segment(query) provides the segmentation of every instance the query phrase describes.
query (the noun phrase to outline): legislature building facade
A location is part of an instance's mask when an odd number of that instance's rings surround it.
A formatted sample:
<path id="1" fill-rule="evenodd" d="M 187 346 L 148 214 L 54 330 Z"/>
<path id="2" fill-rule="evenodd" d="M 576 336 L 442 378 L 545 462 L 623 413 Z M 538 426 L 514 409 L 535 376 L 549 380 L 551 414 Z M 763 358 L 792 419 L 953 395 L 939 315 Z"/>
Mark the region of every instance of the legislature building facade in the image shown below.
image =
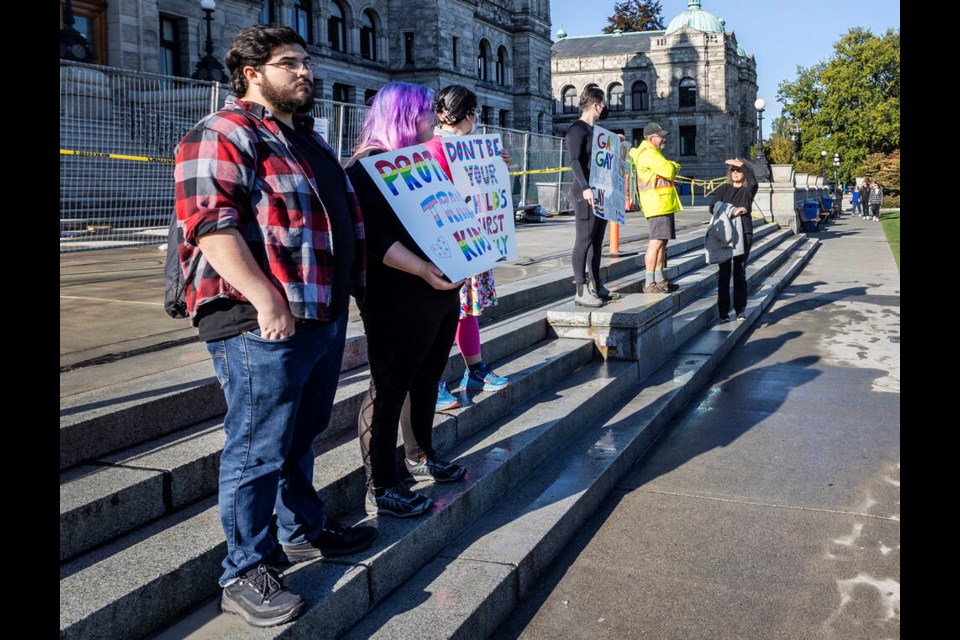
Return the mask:
<path id="1" fill-rule="evenodd" d="M 418 82 L 436 89 L 449 84 L 463 84 L 477 91 L 484 123 L 543 133 L 552 132 L 550 68 L 550 9 L 548 0 L 221 0 L 205 5 L 216 4 L 209 23 L 215 58 L 221 62 L 232 39 L 239 30 L 254 23 L 278 23 L 292 26 L 309 44 L 310 54 L 321 63 L 316 76 L 317 97 L 361 105 L 388 81 Z M 199 0 L 72 0 L 75 28 L 91 42 L 94 64 L 171 76 L 190 77 L 205 51 L 207 21 Z"/>
<path id="2" fill-rule="evenodd" d="M 570 37 L 561 28 L 552 49 L 551 80 L 555 99 L 554 132 L 560 136 L 579 115 L 578 96 L 588 86 L 597 86 L 606 93 L 611 115 L 600 125 L 622 134 L 636 147 L 642 139 L 642 129 L 649 121 L 657 122 L 670 132 L 664 154 L 682 164 L 682 174 L 689 177 L 705 178 L 721 176 L 725 172 L 724 160 L 734 156 L 748 157 L 751 146 L 757 141 L 757 113 L 754 106 L 757 95 L 756 61 L 739 45 L 734 31 L 727 31 L 723 20 L 703 10 L 700 0 L 690 0 L 686 11 L 672 19 L 665 30 Z"/>

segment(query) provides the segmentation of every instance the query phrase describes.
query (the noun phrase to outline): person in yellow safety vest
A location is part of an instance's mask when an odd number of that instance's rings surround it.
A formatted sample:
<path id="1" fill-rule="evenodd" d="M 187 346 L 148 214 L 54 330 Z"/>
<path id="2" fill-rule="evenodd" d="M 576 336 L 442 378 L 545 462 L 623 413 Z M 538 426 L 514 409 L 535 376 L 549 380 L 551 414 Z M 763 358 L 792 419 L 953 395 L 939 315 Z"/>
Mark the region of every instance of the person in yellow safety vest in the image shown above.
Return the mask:
<path id="1" fill-rule="evenodd" d="M 683 209 L 673 181 L 681 168 L 679 164 L 664 157 L 661 151 L 665 143 L 668 132 L 655 122 L 650 122 L 644 128 L 644 141 L 628 153 L 636 169 L 637 185 L 641 209 L 650 226 L 650 238 L 645 256 L 646 280 L 643 293 L 666 293 L 674 289 L 663 275 L 668 241 L 676 238 L 675 213 Z"/>

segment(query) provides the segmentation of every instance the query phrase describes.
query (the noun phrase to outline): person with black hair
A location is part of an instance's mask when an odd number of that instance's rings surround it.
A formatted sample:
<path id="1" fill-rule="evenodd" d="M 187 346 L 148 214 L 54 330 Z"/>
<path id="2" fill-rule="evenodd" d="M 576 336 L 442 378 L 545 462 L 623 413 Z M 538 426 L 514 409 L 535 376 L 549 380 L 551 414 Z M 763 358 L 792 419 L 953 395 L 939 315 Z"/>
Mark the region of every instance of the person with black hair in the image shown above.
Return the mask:
<path id="1" fill-rule="evenodd" d="M 590 155 L 593 138 L 593 126 L 596 121 L 605 119 L 609 112 L 604 92 L 596 87 L 587 87 L 580 96 L 580 118 L 571 125 L 565 136 L 565 143 L 570 160 L 573 179 L 570 194 L 575 214 L 575 239 L 572 255 L 572 263 L 576 288 L 575 304 L 588 307 L 601 307 L 609 300 L 621 298 L 619 294 L 608 290 L 601 282 L 600 273 L 603 240 L 607 224 L 606 220 L 593 214 L 594 195 L 589 183 L 590 175 Z M 589 280 L 586 274 L 589 266 Z"/>
<path id="2" fill-rule="evenodd" d="M 495 286 L 493 269 L 469 278 L 460 289 L 460 316 L 455 340 L 467 366 L 460 387 L 465 391 L 497 391 L 509 385 L 509 379 L 495 374 L 482 360 L 479 319 L 483 309 L 496 305 L 498 301 Z M 471 134 L 476 121 L 478 101 L 476 93 L 461 85 L 451 85 L 439 90 L 434 101 L 434 111 L 439 122 L 434 131 L 434 137 L 425 143 L 448 177 L 452 177 L 448 162 L 442 148 L 442 137 Z M 448 389 L 445 381 L 441 379 L 438 384 L 437 412 L 460 407 L 459 401 Z M 506 164 L 510 164 L 510 155 L 504 150 L 501 155 Z"/>
<path id="3" fill-rule="evenodd" d="M 709 206 L 712 215 L 720 203 L 730 204 L 733 209 L 731 217 L 737 231 L 735 235 L 738 239 L 732 255 L 729 259 L 719 263 L 718 278 L 718 311 L 720 322 L 728 322 L 730 307 L 730 278 L 733 274 L 733 307 L 738 322 L 744 320 L 748 294 L 746 276 L 746 264 L 748 260 L 753 238 L 752 205 L 758 189 L 758 181 L 751 164 L 740 158 L 733 158 L 725 161 L 728 166 L 728 181 L 717 189 Z"/>

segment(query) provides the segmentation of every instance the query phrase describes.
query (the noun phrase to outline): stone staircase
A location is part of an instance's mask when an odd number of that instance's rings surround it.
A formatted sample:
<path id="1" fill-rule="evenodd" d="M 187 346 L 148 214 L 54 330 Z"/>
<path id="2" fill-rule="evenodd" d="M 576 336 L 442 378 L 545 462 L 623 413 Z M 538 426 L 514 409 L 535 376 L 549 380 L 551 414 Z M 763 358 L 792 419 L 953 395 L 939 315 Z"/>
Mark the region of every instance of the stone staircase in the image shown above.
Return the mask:
<path id="1" fill-rule="evenodd" d="M 671 242 L 668 277 L 681 288 L 673 294 L 642 295 L 642 260 L 617 258 L 607 266 L 606 284 L 626 295 L 598 311 L 574 308 L 568 268 L 497 287 L 501 303 L 483 315 L 484 356 L 512 384 L 501 392 L 461 396 L 464 408 L 436 416 L 434 443 L 444 456 L 468 467 L 466 482 L 418 487 L 438 503 L 431 515 L 413 520 L 379 519 L 379 539 L 371 548 L 352 556 L 297 565 L 286 571 L 286 582 L 308 602 L 303 615 L 292 624 L 266 629 L 249 628 L 239 617 L 217 613 L 213 606 L 225 546 L 216 508 L 217 466 L 222 443 L 223 400 L 208 360 L 197 355 L 198 345 L 182 346 L 184 365 L 135 377 L 104 369 L 104 378 L 116 381 L 100 390 L 76 394 L 61 404 L 60 638 L 179 638 L 484 637 L 493 631 L 619 478 L 640 457 L 684 404 L 703 386 L 720 361 L 813 254 L 818 241 L 767 225 L 757 227 L 748 273 L 751 290 L 746 322 L 716 324 L 715 267 L 704 265 L 701 231 Z M 318 443 L 314 482 L 332 514 L 350 525 L 363 519 L 364 479 L 355 428 L 360 398 L 368 383 L 363 332 L 352 326 L 330 426 Z M 463 361 L 454 348 L 445 376 L 455 389 L 463 370 Z"/>

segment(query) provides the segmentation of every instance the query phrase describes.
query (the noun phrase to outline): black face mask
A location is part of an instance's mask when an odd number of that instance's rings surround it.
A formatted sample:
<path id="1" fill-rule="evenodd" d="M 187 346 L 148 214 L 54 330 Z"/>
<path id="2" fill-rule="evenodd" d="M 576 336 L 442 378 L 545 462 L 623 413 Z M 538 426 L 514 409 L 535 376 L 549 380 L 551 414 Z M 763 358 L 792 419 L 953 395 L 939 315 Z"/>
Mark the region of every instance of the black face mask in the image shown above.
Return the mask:
<path id="1" fill-rule="evenodd" d="M 609 107 L 605 105 L 602 109 L 597 119 L 600 120 L 604 120 L 608 118 L 609 114 Z"/>

